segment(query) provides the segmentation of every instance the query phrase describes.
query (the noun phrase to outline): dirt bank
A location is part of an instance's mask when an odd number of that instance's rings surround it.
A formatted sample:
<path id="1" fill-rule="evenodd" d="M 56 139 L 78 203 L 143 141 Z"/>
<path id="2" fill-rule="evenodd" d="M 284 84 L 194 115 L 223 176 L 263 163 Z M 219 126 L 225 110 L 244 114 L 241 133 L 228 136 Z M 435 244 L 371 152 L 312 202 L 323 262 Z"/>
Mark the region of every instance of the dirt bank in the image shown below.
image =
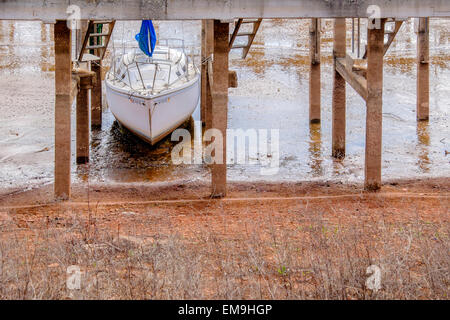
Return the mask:
<path id="1" fill-rule="evenodd" d="M 240 199 L 275 198 L 282 200 L 286 198 L 309 198 L 326 199 L 327 197 L 348 198 L 357 200 L 367 198 L 372 199 L 392 196 L 401 197 L 401 196 L 418 198 L 422 195 L 447 195 L 450 189 L 450 178 L 430 178 L 428 179 L 394 180 L 385 183 L 379 192 L 365 192 L 360 184 L 346 184 L 327 181 L 315 182 L 282 183 L 264 182 L 252 183 L 234 182 L 229 183 L 228 194 L 224 201 Z M 96 184 L 80 183 L 72 185 L 72 194 L 71 201 L 65 205 L 84 203 L 96 204 L 133 203 L 144 203 L 148 201 L 156 203 L 166 200 L 174 200 L 180 202 L 186 200 L 193 201 L 206 200 L 210 201 L 210 183 L 202 182 L 175 181 L 166 183 L 140 183 L 116 184 L 112 183 Z M 5 189 L 0 192 L 0 207 L 19 206 L 28 206 L 49 204 L 58 205 L 53 199 L 53 185 L 49 184 L 45 186 L 26 191 L 19 189 Z"/>
<path id="2" fill-rule="evenodd" d="M 155 185 L 92 185 L 87 193 L 87 185 L 74 185 L 72 201 L 56 202 L 51 200 L 51 186 L 24 192 L 14 192 L 0 196 L 0 254 L 6 263 L 2 266 L 0 298 L 48 298 L 55 299 L 78 298 L 164 298 L 236 298 L 376 299 L 385 298 L 413 299 L 420 298 L 448 299 L 450 252 L 449 179 L 394 181 L 385 185 L 379 193 L 361 193 L 361 186 L 326 183 L 260 184 L 230 183 L 228 198 L 222 200 L 208 199 L 209 188 L 207 184 L 178 183 Z M 382 269 L 382 288 L 376 292 L 366 287 L 366 269 L 373 263 Z M 67 267 L 74 265 L 82 270 L 82 287 L 79 291 L 66 289 Z"/>

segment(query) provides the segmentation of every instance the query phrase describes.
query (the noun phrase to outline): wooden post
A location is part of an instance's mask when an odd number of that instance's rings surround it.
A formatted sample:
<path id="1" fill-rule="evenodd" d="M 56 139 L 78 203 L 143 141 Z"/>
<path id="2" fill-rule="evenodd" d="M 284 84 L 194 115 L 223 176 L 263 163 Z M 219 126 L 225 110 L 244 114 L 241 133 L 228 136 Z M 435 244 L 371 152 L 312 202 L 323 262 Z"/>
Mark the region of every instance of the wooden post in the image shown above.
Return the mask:
<path id="1" fill-rule="evenodd" d="M 207 128 L 211 126 L 211 116 L 212 100 L 210 86 L 208 82 L 208 76 L 207 72 L 208 68 L 208 64 L 203 62 L 201 69 L 201 110 L 201 118 L 202 122 Z M 202 20 L 202 60 L 208 58 L 213 54 L 214 38 L 214 20 Z"/>
<path id="2" fill-rule="evenodd" d="M 417 37 L 417 120 L 429 120 L 429 48 L 429 18 L 419 18 L 418 32 Z"/>
<path id="3" fill-rule="evenodd" d="M 333 50 L 334 66 L 334 73 L 332 105 L 332 156 L 336 158 L 345 158 L 346 122 L 346 82 L 336 69 L 336 58 L 346 58 L 346 18 L 336 18 L 334 24 L 334 46 Z"/>
<path id="4" fill-rule="evenodd" d="M 96 76 L 93 89 L 91 91 L 91 126 L 92 130 L 101 128 L 102 122 L 102 92 L 101 69 L 101 61 L 91 61 L 91 71 L 95 72 Z"/>
<path id="5" fill-rule="evenodd" d="M 71 56 L 71 31 L 67 26 L 67 21 L 57 21 L 54 26 L 55 73 L 55 173 L 54 192 L 56 198 L 65 200 L 70 198 L 71 176 L 71 71 L 72 67 Z"/>
<path id="6" fill-rule="evenodd" d="M 378 190 L 381 186 L 382 147 L 382 105 L 383 83 L 383 67 L 384 45 L 384 28 L 386 19 L 381 19 L 380 28 L 368 29 L 368 42 L 367 57 L 368 61 L 367 78 L 367 86 L 368 94 L 366 104 L 366 133 L 365 156 L 365 190 Z"/>
<path id="7" fill-rule="evenodd" d="M 89 140 L 90 136 L 89 119 L 89 105 L 88 94 L 89 90 L 93 88 L 92 84 L 95 80 L 96 74 L 79 68 L 76 73 L 79 78 L 79 88 L 77 96 L 76 123 L 76 160 L 77 164 L 83 164 L 89 162 Z"/>
<path id="8" fill-rule="evenodd" d="M 211 122 L 212 128 L 217 129 L 222 133 L 223 141 L 222 164 L 212 164 L 211 168 L 212 174 L 212 197 L 224 197 L 226 194 L 226 176 L 227 172 L 226 163 L 226 136 L 228 108 L 229 60 L 228 62 L 229 48 L 229 23 L 223 23 L 219 20 L 214 20 L 214 51 L 213 74 L 212 104 L 211 117 Z"/>
<path id="9" fill-rule="evenodd" d="M 206 49 L 206 20 L 204 19 L 202 20 L 201 39 L 201 63 L 202 61 L 201 70 L 201 103 L 200 107 L 201 119 L 203 125 L 205 125 L 206 121 L 206 114 L 205 110 L 206 106 L 206 100 L 207 78 L 207 63 L 205 63 L 205 59 L 207 58 Z"/>
<path id="10" fill-rule="evenodd" d="M 89 124 L 89 111 L 88 90 L 80 88 L 77 95 L 76 112 L 76 160 L 77 164 L 83 164 L 89 162 L 89 137 L 90 133 Z"/>
<path id="11" fill-rule="evenodd" d="M 320 19 L 314 18 L 311 19 L 310 32 L 310 63 L 309 96 L 309 115 L 310 123 L 319 123 L 321 118 L 321 82 L 320 75 L 321 77 L 320 52 Z"/>

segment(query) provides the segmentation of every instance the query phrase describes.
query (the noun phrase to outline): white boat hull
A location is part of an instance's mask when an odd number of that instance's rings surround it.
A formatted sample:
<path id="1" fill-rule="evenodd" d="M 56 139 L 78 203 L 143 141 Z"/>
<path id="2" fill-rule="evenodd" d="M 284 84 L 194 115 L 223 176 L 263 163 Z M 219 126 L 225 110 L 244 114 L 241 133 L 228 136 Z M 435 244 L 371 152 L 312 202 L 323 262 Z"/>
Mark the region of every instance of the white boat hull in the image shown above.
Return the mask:
<path id="1" fill-rule="evenodd" d="M 172 91 L 155 96 L 147 97 L 136 95 L 131 96 L 127 93 L 117 89 L 106 80 L 106 96 L 109 108 L 117 120 L 126 128 L 148 142 L 153 145 L 169 134 L 178 127 L 190 117 L 199 103 L 200 91 L 200 85 L 199 76 L 198 74 L 185 85 Z"/>

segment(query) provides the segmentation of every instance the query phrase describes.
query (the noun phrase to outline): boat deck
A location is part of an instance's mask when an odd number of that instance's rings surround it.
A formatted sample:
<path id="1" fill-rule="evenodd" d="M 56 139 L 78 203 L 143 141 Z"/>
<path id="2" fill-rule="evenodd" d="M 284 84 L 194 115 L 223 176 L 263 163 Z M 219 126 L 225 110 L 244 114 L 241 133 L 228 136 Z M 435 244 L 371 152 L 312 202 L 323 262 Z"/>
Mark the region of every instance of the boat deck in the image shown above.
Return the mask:
<path id="1" fill-rule="evenodd" d="M 108 73 L 107 78 L 111 85 L 120 91 L 143 96 L 153 96 L 167 92 L 173 92 L 187 84 L 193 79 L 198 72 L 195 66 L 181 50 L 173 49 L 166 46 L 158 46 L 155 50 L 152 58 L 140 53 L 136 54 L 136 49 L 132 49 L 127 53 L 115 59 L 117 64 Z"/>

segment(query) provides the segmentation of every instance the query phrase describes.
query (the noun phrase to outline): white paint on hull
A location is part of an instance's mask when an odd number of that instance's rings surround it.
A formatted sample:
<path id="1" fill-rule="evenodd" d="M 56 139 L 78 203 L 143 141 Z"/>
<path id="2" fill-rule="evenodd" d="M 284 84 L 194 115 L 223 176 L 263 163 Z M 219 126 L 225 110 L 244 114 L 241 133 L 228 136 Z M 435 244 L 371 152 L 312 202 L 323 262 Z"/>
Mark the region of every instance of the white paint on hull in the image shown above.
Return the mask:
<path id="1" fill-rule="evenodd" d="M 119 90 L 112 85 L 110 81 L 106 80 L 106 97 L 111 111 L 117 120 L 124 126 L 148 142 L 154 144 L 169 134 L 191 116 L 193 112 L 198 104 L 200 96 L 200 85 L 199 76 L 197 73 L 191 80 L 177 90 L 171 90 L 170 93 L 147 97 L 136 95 L 131 95 Z"/>

